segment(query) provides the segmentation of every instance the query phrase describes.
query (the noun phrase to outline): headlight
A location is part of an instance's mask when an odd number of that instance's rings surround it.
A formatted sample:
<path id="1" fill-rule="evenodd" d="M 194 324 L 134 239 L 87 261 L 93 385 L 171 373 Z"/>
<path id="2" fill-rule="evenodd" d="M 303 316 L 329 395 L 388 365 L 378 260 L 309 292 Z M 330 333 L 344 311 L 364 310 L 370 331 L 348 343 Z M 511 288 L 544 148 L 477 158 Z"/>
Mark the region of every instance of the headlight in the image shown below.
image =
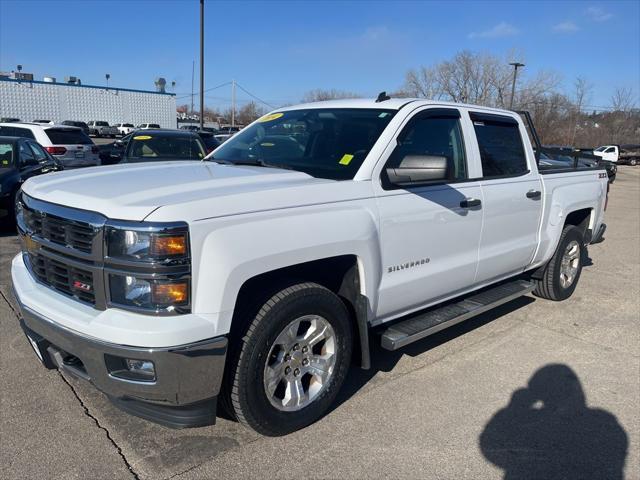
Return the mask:
<path id="1" fill-rule="evenodd" d="M 190 311 L 190 277 L 191 271 L 188 227 L 186 223 L 171 223 L 121 222 L 108 222 L 105 232 L 105 266 L 109 296 L 109 303 L 114 306 L 159 314 L 185 313 Z"/>
<path id="2" fill-rule="evenodd" d="M 179 308 L 189 306 L 189 280 L 184 278 L 176 280 L 164 279 L 150 279 L 140 278 L 134 275 L 127 275 L 109 274 L 109 287 L 111 294 L 111 302 L 115 304 L 147 310 L 172 312 Z"/>
<path id="3" fill-rule="evenodd" d="M 138 262 L 178 263 L 182 260 L 188 259 L 189 254 L 188 237 L 188 231 L 186 225 L 145 226 L 121 224 L 117 226 L 107 226 L 106 236 L 107 240 L 107 256 L 114 259 Z"/>

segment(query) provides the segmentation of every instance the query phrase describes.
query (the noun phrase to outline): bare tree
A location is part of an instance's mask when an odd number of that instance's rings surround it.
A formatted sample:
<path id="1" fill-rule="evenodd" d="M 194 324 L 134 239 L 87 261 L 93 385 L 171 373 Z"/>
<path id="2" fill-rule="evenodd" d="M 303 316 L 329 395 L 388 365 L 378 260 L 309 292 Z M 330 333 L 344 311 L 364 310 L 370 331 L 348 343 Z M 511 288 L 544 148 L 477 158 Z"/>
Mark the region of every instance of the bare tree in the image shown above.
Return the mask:
<path id="1" fill-rule="evenodd" d="M 265 114 L 265 109 L 261 107 L 254 101 L 250 101 L 241 108 L 239 110 L 236 115 L 236 120 L 239 124 L 243 125 L 247 125 L 263 115 Z"/>
<path id="2" fill-rule="evenodd" d="M 429 67 L 424 66 L 407 72 L 401 92 L 403 96 L 411 96 L 470 103 L 496 107 L 506 107 L 513 71 L 507 60 L 493 55 L 462 51 L 449 60 Z M 518 81 L 517 104 L 530 103 L 552 92 L 559 82 L 557 75 L 547 72 L 542 72 L 525 83 L 520 75 Z"/>
<path id="3" fill-rule="evenodd" d="M 302 103 L 308 103 L 328 100 L 346 98 L 360 98 L 361 95 L 351 92 L 333 89 L 328 90 L 324 89 L 317 89 L 306 92 L 302 99 Z"/>

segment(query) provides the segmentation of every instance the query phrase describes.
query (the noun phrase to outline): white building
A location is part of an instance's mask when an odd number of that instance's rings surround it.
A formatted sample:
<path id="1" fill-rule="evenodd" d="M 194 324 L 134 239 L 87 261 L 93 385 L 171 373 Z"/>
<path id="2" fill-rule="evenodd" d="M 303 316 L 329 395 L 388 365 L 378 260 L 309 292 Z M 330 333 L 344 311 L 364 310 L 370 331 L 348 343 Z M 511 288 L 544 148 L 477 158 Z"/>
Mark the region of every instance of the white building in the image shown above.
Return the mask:
<path id="1" fill-rule="evenodd" d="M 176 109 L 175 94 L 169 93 L 97 86 L 39 81 L 23 81 L 0 77 L 0 117 L 18 118 L 22 121 L 32 121 L 38 119 L 47 119 L 58 123 L 64 120 L 87 121 L 93 120 L 106 121 L 110 124 L 123 122 L 138 125 L 142 123 L 156 123 L 165 128 L 176 128 Z"/>

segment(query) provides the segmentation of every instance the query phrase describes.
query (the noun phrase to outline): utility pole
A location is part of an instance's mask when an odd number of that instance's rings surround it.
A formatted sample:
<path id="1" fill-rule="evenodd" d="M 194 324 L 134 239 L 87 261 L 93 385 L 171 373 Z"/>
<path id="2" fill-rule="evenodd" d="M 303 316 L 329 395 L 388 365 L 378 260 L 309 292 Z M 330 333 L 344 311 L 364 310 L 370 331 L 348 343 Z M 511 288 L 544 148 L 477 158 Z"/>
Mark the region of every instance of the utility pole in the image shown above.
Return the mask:
<path id="1" fill-rule="evenodd" d="M 200 0 L 200 128 L 202 131 L 204 120 L 204 0 Z"/>
<path id="2" fill-rule="evenodd" d="M 236 89 L 235 80 L 232 80 L 232 113 L 231 124 L 233 128 L 235 126 L 235 122 L 236 102 Z"/>
<path id="3" fill-rule="evenodd" d="M 508 64 L 514 66 L 514 70 L 511 95 L 510 104 L 510 110 L 512 110 L 514 101 L 515 89 L 517 73 L 519 67 L 523 67 L 526 66 L 522 63 L 516 62 L 512 62 Z"/>
<path id="4" fill-rule="evenodd" d="M 193 60 L 192 65 L 192 69 L 191 96 L 191 108 L 190 112 L 192 117 L 194 113 L 194 78 L 195 64 L 195 60 Z"/>

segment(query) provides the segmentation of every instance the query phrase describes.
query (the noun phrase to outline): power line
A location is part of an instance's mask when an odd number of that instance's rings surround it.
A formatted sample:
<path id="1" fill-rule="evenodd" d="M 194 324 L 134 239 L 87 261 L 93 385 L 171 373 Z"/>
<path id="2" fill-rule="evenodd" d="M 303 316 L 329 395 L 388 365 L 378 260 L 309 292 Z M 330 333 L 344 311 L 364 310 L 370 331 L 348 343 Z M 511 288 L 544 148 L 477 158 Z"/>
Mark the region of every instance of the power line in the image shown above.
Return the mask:
<path id="1" fill-rule="evenodd" d="M 236 86 L 253 98 L 263 104 L 273 109 L 277 108 L 276 107 L 261 99 L 250 92 L 236 82 Z"/>

